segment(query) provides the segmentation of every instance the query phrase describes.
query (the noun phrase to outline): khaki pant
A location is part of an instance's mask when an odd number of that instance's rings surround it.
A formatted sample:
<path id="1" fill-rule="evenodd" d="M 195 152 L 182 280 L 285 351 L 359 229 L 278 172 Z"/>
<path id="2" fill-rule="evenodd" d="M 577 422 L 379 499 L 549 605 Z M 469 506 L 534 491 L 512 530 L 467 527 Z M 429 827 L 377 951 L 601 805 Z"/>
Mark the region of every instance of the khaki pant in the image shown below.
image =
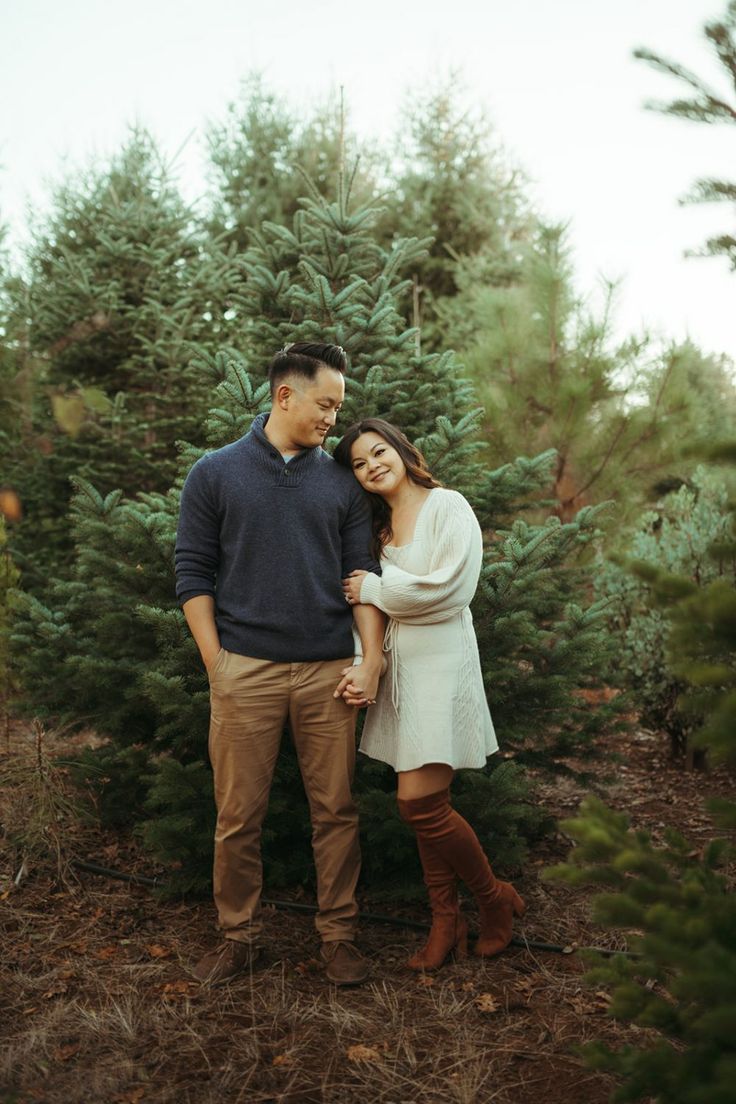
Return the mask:
<path id="1" fill-rule="evenodd" d="M 213 881 L 219 927 L 229 939 L 255 943 L 261 930 L 260 905 L 262 878 L 260 839 L 284 724 L 288 718 L 311 813 L 313 850 L 317 877 L 318 912 L 315 923 L 323 941 L 354 938 L 357 913 L 355 889 L 360 867 L 357 811 L 350 792 L 355 763 L 355 710 L 332 695 L 344 668 L 352 663 L 352 658 L 306 663 L 279 663 L 243 656 L 222 650 L 210 671 L 211 711 L 209 753 L 213 768 L 217 811 Z"/>

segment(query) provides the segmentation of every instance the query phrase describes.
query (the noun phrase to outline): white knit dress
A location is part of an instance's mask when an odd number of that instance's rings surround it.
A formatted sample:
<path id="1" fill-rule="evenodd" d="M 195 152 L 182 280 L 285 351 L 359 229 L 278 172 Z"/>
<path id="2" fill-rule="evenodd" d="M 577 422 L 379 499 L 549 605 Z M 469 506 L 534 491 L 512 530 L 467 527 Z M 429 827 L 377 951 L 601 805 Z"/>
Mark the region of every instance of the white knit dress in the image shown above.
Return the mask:
<path id="1" fill-rule="evenodd" d="M 455 769 L 481 767 L 498 747 L 485 695 L 475 634 L 469 604 L 476 590 L 482 559 L 482 533 L 471 507 L 459 492 L 435 487 L 421 506 L 412 542 L 403 546 L 385 546 L 382 555 L 382 577 L 369 573 L 362 579 L 361 602 L 374 605 L 389 615 L 384 644 L 389 666 L 380 683 L 376 704 L 368 709 L 359 750 L 368 756 L 388 763 L 397 771 L 413 770 L 427 763 L 447 763 Z"/>

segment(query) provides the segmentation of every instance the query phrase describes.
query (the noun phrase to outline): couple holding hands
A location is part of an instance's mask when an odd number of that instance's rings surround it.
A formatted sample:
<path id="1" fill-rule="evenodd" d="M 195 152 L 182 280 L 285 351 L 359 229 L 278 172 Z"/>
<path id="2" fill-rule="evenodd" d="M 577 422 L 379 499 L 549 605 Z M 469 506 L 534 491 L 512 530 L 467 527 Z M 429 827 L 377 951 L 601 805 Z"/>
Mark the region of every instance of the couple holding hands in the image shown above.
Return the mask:
<path id="1" fill-rule="evenodd" d="M 474 953 L 490 957 L 509 945 L 513 916 L 523 914 L 524 903 L 511 885 L 496 879 L 475 832 L 451 806 L 449 789 L 455 769 L 482 767 L 497 745 L 485 697 L 470 608 L 482 562 L 482 534 L 471 508 L 461 494 L 438 485 L 421 455 L 400 430 L 380 418 L 369 418 L 348 428 L 331 458 L 321 446 L 334 425 L 344 397 L 347 357 L 340 346 L 298 342 L 277 353 L 269 366 L 272 406 L 241 439 L 202 457 L 192 468 L 183 487 L 176 550 L 177 595 L 209 676 L 211 705 L 209 741 L 217 810 L 213 880 L 221 943 L 194 966 L 194 977 L 213 986 L 251 967 L 260 953 L 262 876 L 260 836 L 284 725 L 288 720 L 310 808 L 318 903 L 316 921 L 327 978 L 339 985 L 360 984 L 368 975 L 368 965 L 355 943 L 358 908 L 354 894 L 360 867 L 357 812 L 352 796 L 357 708 L 368 708 L 359 750 L 396 770 L 399 815 L 415 832 L 432 914 L 429 941 L 407 963 L 414 970 L 432 970 L 467 950 L 467 924 L 458 905 L 457 883 L 462 880 L 478 901 L 481 929 Z"/>

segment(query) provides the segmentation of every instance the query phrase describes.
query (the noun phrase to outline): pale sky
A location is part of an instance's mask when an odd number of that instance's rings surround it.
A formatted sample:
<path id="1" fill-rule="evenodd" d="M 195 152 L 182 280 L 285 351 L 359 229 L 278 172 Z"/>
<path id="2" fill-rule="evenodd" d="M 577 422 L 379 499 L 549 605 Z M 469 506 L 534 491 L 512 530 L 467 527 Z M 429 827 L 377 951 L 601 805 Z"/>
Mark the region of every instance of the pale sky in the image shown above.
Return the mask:
<path id="1" fill-rule="evenodd" d="M 452 69 L 461 70 L 473 101 L 487 111 L 501 144 L 532 180 L 532 198 L 549 217 L 569 222 L 579 292 L 594 301 L 601 277 L 622 279 L 615 324 L 618 337 L 647 330 L 667 341 L 690 337 L 706 351 L 736 356 L 736 276 L 721 259 L 684 259 L 684 250 L 698 247 L 706 236 L 735 229 L 732 206 L 682 207 L 677 202 L 698 175 L 736 179 L 736 130 L 669 119 L 642 109 L 647 98 L 671 99 L 682 94 L 680 84 L 633 60 L 632 49 L 643 45 L 688 66 L 728 95 L 723 76 L 702 35 L 703 23 L 724 13 L 727 0 L 444 0 L 373 0 L 365 5 L 346 0 L 273 0 L 269 3 L 228 0 L 129 0 L 118 6 L 91 0 L 7 0 L 0 32 L 0 217 L 10 224 L 13 244 L 22 245 L 26 204 L 43 208 L 47 193 L 45 183 L 97 153 L 105 156 L 120 147 L 130 122 L 147 124 L 171 157 L 185 144 L 177 159 L 181 191 L 192 201 L 205 192 L 203 127 L 224 117 L 227 103 L 237 97 L 241 79 L 256 68 L 264 73 L 266 84 L 296 106 L 321 100 L 331 90 L 343 84 L 355 130 L 366 136 L 388 137 L 399 124 L 405 93 Z"/>

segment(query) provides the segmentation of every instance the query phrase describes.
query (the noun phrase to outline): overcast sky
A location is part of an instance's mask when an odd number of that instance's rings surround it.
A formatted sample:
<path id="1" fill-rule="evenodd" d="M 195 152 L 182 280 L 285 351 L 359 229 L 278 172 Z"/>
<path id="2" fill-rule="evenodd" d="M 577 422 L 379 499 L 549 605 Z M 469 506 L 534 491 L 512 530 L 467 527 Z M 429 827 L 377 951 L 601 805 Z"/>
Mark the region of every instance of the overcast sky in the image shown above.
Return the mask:
<path id="1" fill-rule="evenodd" d="M 622 280 L 615 324 L 619 337 L 647 330 L 667 341 L 692 337 L 706 352 L 726 352 L 736 359 L 736 278 L 722 259 L 684 259 L 685 250 L 698 247 L 706 236 L 733 229 L 733 207 L 682 207 L 677 202 L 698 175 L 736 179 L 736 131 L 668 119 L 643 109 L 646 99 L 679 97 L 681 85 L 631 58 L 634 47 L 646 46 L 682 62 L 728 94 L 722 74 L 702 35 L 703 23 L 724 13 L 727 0 L 463 0 L 373 0 L 366 4 L 343 0 L 241 0 L 129 0 L 117 6 L 92 0 L 6 0 L 0 43 L 0 217 L 10 224 L 13 243 L 23 242 L 26 205 L 44 207 L 47 181 L 95 154 L 113 153 L 124 139 L 127 124 L 137 120 L 149 126 L 171 156 L 185 143 L 177 161 L 182 191 L 192 201 L 204 192 L 204 125 L 222 117 L 246 73 L 261 69 L 268 85 L 297 105 L 316 101 L 343 84 L 356 130 L 368 136 L 388 137 L 398 125 L 405 92 L 455 68 L 462 72 L 473 100 L 487 111 L 501 143 L 531 179 L 534 201 L 549 217 L 569 222 L 579 292 L 594 301 L 602 277 Z"/>

